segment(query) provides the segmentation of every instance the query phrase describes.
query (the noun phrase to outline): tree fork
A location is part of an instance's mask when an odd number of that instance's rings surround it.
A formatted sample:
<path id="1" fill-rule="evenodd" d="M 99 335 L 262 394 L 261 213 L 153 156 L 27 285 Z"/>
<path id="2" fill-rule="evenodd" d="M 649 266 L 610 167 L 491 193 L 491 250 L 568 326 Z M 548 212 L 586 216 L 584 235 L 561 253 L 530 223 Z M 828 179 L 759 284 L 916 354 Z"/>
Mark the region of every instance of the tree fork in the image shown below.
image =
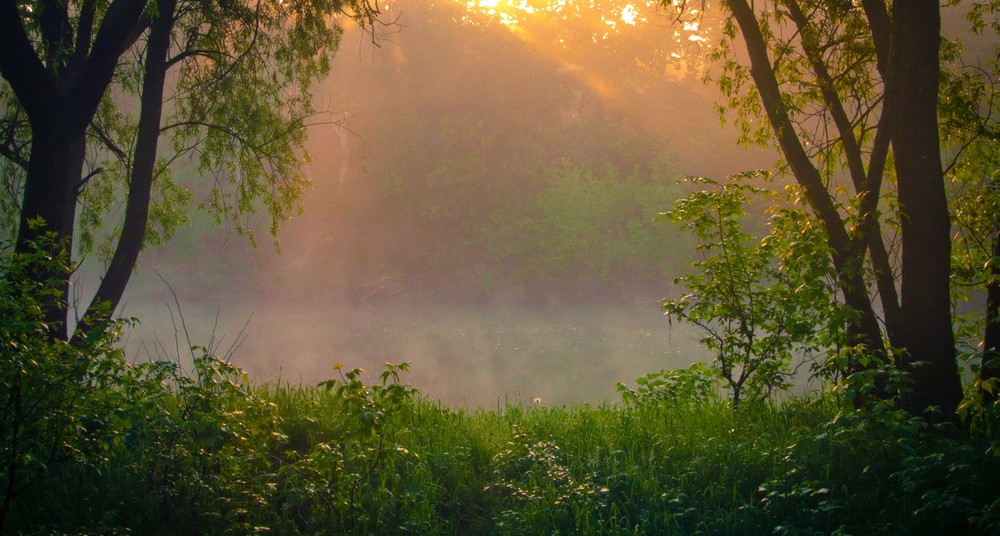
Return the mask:
<path id="1" fill-rule="evenodd" d="M 22 16 L 14 0 L 1 0 L 0 5 L 0 72 L 23 106 L 31 126 L 32 138 L 30 155 L 26 172 L 16 248 L 17 252 L 28 252 L 45 234 L 54 233 L 56 238 L 51 255 L 71 255 L 77 202 L 85 155 L 87 127 L 113 77 L 119 57 L 139 38 L 140 30 L 146 23 L 143 16 L 147 0 L 114 0 L 110 4 L 89 50 L 73 50 L 73 40 L 65 13 L 52 2 L 42 30 L 46 59 L 60 58 L 59 64 L 44 64 L 38 56 L 22 22 Z M 39 281 L 62 279 L 62 300 L 47 309 L 44 316 L 54 337 L 68 340 L 69 281 L 65 274 L 54 274 L 43 270 L 33 276 Z M 77 40 L 77 45 L 87 48 L 91 36 L 88 22 Z M 74 63 L 63 69 L 63 58 L 68 58 Z"/>
<path id="2" fill-rule="evenodd" d="M 885 349 L 877 316 L 869 298 L 863 275 L 865 244 L 856 244 L 849 236 L 833 202 L 819 174 L 799 140 L 782 101 L 780 87 L 768 57 L 766 44 L 751 6 L 744 0 L 725 0 L 741 30 L 751 60 L 751 74 L 781 149 L 798 182 L 803 188 L 810 205 L 826 230 L 837 276 L 846 304 L 858 313 L 859 319 L 848 326 L 848 342 L 852 345 L 862 345 L 870 351 L 885 355 Z"/>

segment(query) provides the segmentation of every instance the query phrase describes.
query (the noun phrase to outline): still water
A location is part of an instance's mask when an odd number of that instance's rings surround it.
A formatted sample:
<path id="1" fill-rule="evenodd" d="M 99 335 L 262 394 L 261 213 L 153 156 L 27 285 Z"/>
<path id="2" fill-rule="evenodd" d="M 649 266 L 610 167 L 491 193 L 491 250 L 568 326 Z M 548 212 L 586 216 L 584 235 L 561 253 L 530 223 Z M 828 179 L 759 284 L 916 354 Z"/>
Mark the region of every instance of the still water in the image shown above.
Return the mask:
<path id="1" fill-rule="evenodd" d="M 655 302 L 626 306 L 537 310 L 517 307 L 457 307 L 408 305 L 352 306 L 333 300 L 261 300 L 251 296 L 235 296 L 203 302 L 195 296 L 174 295 L 153 285 L 127 303 L 125 313 L 142 319 L 129 335 L 125 345 L 130 359 L 171 358 L 180 354 L 182 363 L 189 359 L 188 343 L 212 347 L 219 356 L 231 355 L 231 361 L 248 372 L 253 380 L 313 384 L 334 377 L 333 363 L 342 363 L 345 369 L 360 367 L 368 373 L 366 381 L 375 381 L 385 362 L 410 362 L 411 370 L 403 379 L 434 399 L 456 406 L 488 408 L 540 399 L 542 404 L 555 405 L 617 401 L 616 382 L 634 385 L 635 377 L 665 368 L 680 368 L 708 357 L 697 343 L 699 333 L 686 326 L 670 325 Z"/>

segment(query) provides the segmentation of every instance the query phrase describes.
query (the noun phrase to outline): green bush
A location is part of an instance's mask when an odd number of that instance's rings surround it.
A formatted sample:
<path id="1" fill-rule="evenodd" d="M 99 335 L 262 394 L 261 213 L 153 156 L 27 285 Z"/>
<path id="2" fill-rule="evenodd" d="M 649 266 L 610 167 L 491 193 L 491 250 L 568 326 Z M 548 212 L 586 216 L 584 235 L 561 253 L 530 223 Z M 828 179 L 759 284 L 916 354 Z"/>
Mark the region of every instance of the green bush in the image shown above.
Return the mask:
<path id="1" fill-rule="evenodd" d="M 113 444 L 122 439 L 113 425 L 117 409 L 115 397 L 108 394 L 117 388 L 117 377 L 129 373 L 121 351 L 115 346 L 127 321 L 116 322 L 105 331 L 78 334 L 71 343 L 55 336 L 60 327 L 46 324 L 44 313 L 56 301 L 62 299 L 59 280 L 73 272 L 65 253 L 54 259 L 46 252 L 59 250 L 52 237 L 45 237 L 26 253 L 12 253 L 0 257 L 0 406 L 0 491 L 3 495 L 0 513 L 0 531 L 11 513 L 16 510 L 21 496 L 44 481 L 47 474 L 66 464 L 95 468 L 106 462 Z M 50 274 L 53 279 L 39 281 L 36 274 Z"/>
<path id="2" fill-rule="evenodd" d="M 636 380 L 637 388 L 633 390 L 619 382 L 616 386 L 626 405 L 637 406 L 662 402 L 674 405 L 703 405 L 719 401 L 718 386 L 721 379 L 717 370 L 705 363 L 695 363 L 686 368 L 670 370 L 666 369 L 644 375 Z"/>

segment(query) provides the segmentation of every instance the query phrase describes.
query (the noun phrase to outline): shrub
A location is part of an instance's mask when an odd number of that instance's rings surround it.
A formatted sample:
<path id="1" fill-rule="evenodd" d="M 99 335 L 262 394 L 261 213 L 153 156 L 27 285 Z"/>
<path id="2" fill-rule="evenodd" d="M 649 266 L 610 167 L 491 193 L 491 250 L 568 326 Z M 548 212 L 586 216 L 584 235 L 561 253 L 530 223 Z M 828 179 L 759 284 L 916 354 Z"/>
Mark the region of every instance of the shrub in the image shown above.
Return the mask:
<path id="1" fill-rule="evenodd" d="M 686 368 L 671 370 L 666 369 L 644 375 L 636 380 L 637 386 L 635 390 L 631 389 L 619 382 L 616 387 L 626 405 L 639 406 L 654 403 L 667 403 L 673 405 L 688 405 L 697 406 L 712 403 L 718 400 L 718 386 L 720 378 L 718 371 L 705 363 L 695 363 Z"/>
<path id="2" fill-rule="evenodd" d="M 820 351 L 831 343 L 828 327 L 837 320 L 841 308 L 836 304 L 829 257 L 823 230 L 800 209 L 772 207 L 768 234 L 759 239 L 745 228 L 746 208 L 751 199 L 768 192 L 745 183 L 747 175 L 733 177 L 725 185 L 702 177 L 690 179 L 704 188 L 675 203 L 671 211 L 662 215 L 694 235 L 702 257 L 690 264 L 695 269 L 674 281 L 686 290 L 682 296 L 664 302 L 663 309 L 670 316 L 699 327 L 707 334 L 700 341 L 715 354 L 715 365 L 726 387 L 730 390 L 734 407 L 743 399 L 761 400 L 789 386 L 792 359 Z"/>
<path id="3" fill-rule="evenodd" d="M 114 399 L 106 393 L 116 385 L 118 376 L 128 372 L 121 349 L 114 348 L 127 321 L 114 322 L 107 330 L 77 334 L 71 343 L 54 336 L 56 329 L 45 322 L 44 311 L 62 297 L 60 277 L 67 278 L 72 271 L 66 253 L 53 258 L 47 252 L 59 250 L 52 236 L 44 236 L 25 253 L 12 253 L 0 257 L 0 401 L 0 488 L 1 492 L 0 531 L 4 526 L 17 498 L 40 481 L 48 471 L 68 462 L 93 466 L 105 462 L 111 444 L 119 438 L 111 424 L 116 408 Z M 52 275 L 52 280 L 37 280 L 38 273 Z"/>

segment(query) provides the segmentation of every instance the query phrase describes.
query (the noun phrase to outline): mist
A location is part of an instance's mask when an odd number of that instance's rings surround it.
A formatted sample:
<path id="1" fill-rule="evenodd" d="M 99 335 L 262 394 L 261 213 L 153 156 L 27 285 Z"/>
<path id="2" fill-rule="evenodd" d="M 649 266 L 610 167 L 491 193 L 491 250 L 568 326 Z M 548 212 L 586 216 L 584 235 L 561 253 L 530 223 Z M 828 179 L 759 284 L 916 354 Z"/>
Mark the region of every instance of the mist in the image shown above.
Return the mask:
<path id="1" fill-rule="evenodd" d="M 667 16 L 640 6 L 639 19 L 608 19 L 627 12 L 612 3 L 554 17 L 506 19 L 474 5 L 401 1 L 384 8 L 390 25 L 372 34 L 347 26 L 329 78 L 315 91 L 321 114 L 311 121 L 307 170 L 314 184 L 304 195 L 302 214 L 286 222 L 273 245 L 262 226 L 259 247 L 201 215 L 164 247 L 145 251 L 125 297 L 122 314 L 142 320 L 128 335 L 126 350 L 133 359 L 185 358 L 190 344 L 207 346 L 246 370 L 254 380 L 314 384 L 334 376 L 333 363 L 364 368 L 374 379 L 385 362 L 411 362 L 406 381 L 445 403 L 473 407 L 539 400 L 545 404 L 599 403 L 618 399 L 614 386 L 650 372 L 710 359 L 696 342 L 701 333 L 663 318 L 658 300 L 677 295 L 672 283 L 694 253 L 693 244 L 668 223 L 650 221 L 686 191 L 677 181 L 689 175 L 722 176 L 769 165 L 775 157 L 768 151 L 738 149 L 735 135 L 721 124 L 713 108 L 714 88 L 702 82 L 701 41 L 674 31 Z"/>

